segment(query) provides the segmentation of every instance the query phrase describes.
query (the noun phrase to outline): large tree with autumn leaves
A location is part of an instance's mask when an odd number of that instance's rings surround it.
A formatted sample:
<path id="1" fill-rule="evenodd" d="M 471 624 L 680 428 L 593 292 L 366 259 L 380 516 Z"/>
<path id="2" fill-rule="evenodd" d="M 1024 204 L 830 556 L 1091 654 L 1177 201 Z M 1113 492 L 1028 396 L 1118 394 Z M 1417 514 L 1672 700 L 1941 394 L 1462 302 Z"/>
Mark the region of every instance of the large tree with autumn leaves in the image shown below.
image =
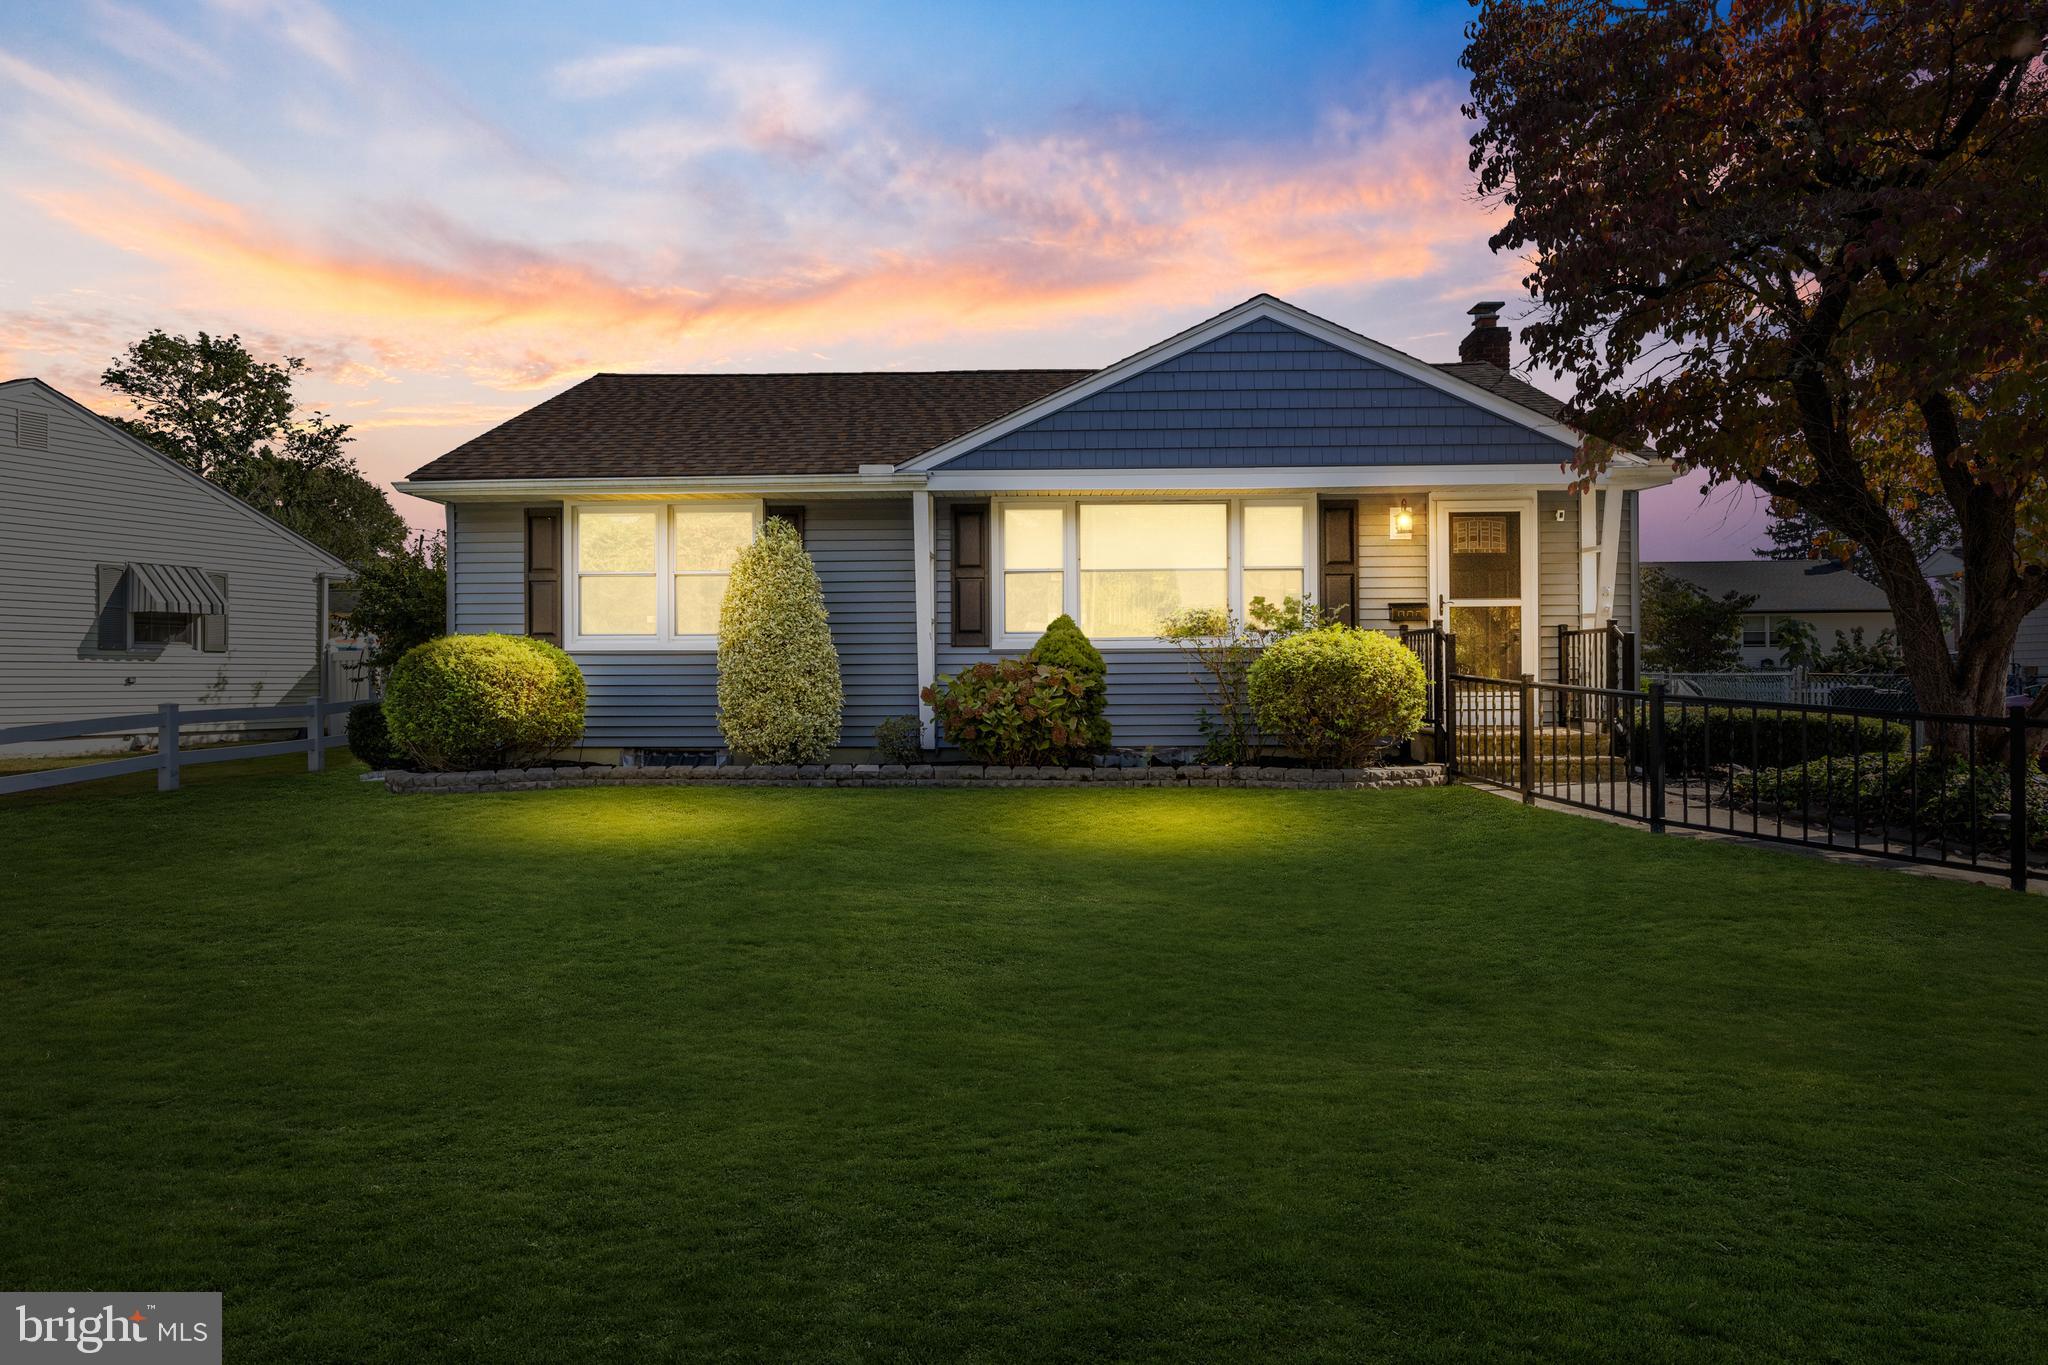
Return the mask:
<path id="1" fill-rule="evenodd" d="M 1523 333 L 1533 364 L 1575 377 L 1573 411 L 1580 428 L 1623 445 L 1647 445 L 1718 480 L 1744 479 L 1826 528 L 1841 553 L 1863 552 L 1892 605 L 1908 673 L 1924 710 L 1985 714 L 2001 709 L 2005 667 L 2021 617 L 2048 600 L 2048 76 L 2041 62 L 2048 4 L 1938 2 L 1759 3 L 1484 0 L 1467 31 L 1473 168 L 1482 194 L 1508 210 L 1492 248 L 1526 255 L 1536 317 Z M 1965 573 L 1953 647 L 1908 529 L 1937 500 L 1952 515 Z M 1600 469 L 1612 448 L 1592 440 L 1578 457 L 1583 474 Z"/>

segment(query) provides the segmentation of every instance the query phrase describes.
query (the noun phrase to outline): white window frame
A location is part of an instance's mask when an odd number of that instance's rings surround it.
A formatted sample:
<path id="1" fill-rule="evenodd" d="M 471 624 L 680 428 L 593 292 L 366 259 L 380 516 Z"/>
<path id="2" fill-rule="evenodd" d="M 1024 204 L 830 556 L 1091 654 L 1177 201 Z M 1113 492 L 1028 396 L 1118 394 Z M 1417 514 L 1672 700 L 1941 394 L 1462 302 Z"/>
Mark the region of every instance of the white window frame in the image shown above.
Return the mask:
<path id="1" fill-rule="evenodd" d="M 1770 613 L 1751 612 L 1744 615 L 1741 624 L 1741 648 L 1753 650 L 1766 650 L 1773 647 L 1773 633 L 1774 619 Z M 1750 644 L 1748 637 L 1749 633 L 1748 622 L 1753 618 L 1759 621 L 1762 638 L 1757 644 Z"/>
<path id="2" fill-rule="evenodd" d="M 1291 497 L 1172 496 L 1154 493 L 1074 497 L 999 497 L 991 500 L 991 571 L 989 577 L 992 648 L 999 650 L 1025 650 L 1035 643 L 1039 634 L 1006 632 L 1005 589 L 1007 562 L 1004 546 L 1005 509 L 1014 506 L 1042 509 L 1057 508 L 1062 512 L 1063 568 L 1063 612 L 1080 621 L 1079 507 L 1086 505 L 1178 503 L 1225 506 L 1227 606 L 1240 621 L 1247 605 L 1243 593 L 1243 511 L 1248 505 L 1294 506 L 1302 509 L 1302 568 L 1304 597 L 1310 605 L 1316 604 L 1320 577 L 1316 560 L 1317 499 L 1314 495 Z M 1156 636 L 1090 638 L 1100 650 L 1135 650 L 1165 648 Z"/>
<path id="3" fill-rule="evenodd" d="M 657 652 L 716 652 L 717 634 L 675 634 L 675 577 L 672 528 L 675 510 L 750 510 L 756 535 L 765 519 L 765 499 L 754 499 L 616 500 L 570 500 L 565 503 L 567 526 L 564 578 L 565 647 L 572 651 L 594 653 Z M 586 635 L 581 628 L 580 520 L 585 511 L 643 511 L 655 514 L 656 632 L 650 635 Z"/>

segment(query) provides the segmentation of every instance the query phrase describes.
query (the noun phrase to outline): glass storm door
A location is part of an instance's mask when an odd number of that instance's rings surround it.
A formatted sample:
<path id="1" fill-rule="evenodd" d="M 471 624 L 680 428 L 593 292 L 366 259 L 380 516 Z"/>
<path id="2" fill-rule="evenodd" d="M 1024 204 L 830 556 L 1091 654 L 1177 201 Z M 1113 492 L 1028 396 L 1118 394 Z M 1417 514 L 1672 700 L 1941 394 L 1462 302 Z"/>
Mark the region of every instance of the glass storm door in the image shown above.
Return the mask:
<path id="1" fill-rule="evenodd" d="M 1498 678 L 1516 678 L 1524 671 L 1525 592 L 1523 550 L 1524 512 L 1512 510 L 1447 510 L 1443 526 L 1443 607 L 1447 629 L 1456 636 L 1457 664 L 1459 672 Z"/>

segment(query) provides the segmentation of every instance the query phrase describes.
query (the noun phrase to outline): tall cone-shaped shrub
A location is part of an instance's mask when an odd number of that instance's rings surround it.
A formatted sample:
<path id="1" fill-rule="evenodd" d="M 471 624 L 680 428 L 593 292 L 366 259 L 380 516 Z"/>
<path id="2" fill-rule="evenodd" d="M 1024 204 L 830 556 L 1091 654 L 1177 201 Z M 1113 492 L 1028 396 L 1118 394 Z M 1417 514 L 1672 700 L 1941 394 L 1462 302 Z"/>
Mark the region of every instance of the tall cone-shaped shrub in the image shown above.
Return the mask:
<path id="1" fill-rule="evenodd" d="M 720 729 L 733 753 L 766 764 L 821 762 L 839 740 L 843 691 L 819 577 L 795 527 L 773 518 L 735 561 L 721 608 L 717 691 Z"/>

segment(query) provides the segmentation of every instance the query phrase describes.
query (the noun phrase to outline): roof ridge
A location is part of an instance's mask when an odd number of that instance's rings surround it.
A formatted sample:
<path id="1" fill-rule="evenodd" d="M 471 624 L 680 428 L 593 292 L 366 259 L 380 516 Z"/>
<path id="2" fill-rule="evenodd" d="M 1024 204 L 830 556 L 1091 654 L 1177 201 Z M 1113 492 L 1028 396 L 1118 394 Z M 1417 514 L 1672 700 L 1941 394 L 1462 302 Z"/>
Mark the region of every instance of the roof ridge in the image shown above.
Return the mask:
<path id="1" fill-rule="evenodd" d="M 1093 368 L 1072 366 L 1042 366 L 1038 367 L 993 367 L 970 369 L 906 370 L 850 370 L 736 371 L 605 371 L 593 372 L 588 378 L 636 378 L 659 379 L 698 378 L 881 377 L 885 376 L 928 377 L 944 375 L 1088 374 L 1096 373 L 1100 367 Z"/>

